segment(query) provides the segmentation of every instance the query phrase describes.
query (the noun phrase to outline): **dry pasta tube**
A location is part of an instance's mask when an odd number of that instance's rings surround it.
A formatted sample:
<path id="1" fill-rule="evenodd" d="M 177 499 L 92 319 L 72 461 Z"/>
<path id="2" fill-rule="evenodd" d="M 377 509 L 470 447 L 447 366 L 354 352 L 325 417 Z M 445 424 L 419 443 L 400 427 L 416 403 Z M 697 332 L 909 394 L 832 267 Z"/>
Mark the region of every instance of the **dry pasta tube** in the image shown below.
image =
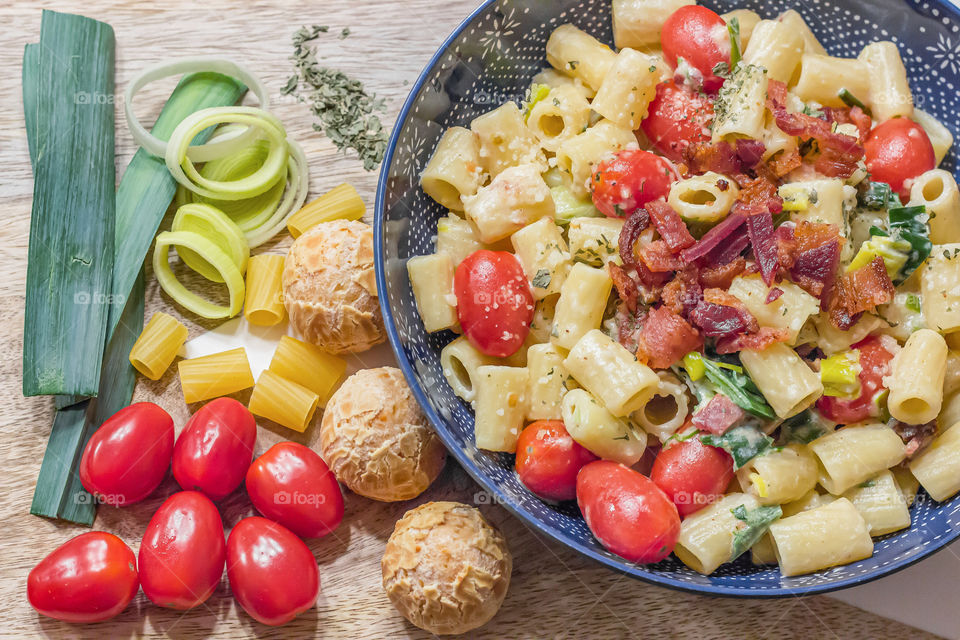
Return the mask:
<path id="1" fill-rule="evenodd" d="M 828 504 L 781 519 L 770 526 L 770 533 L 783 576 L 792 576 L 805 574 L 829 567 L 846 564 L 869 557 L 873 554 L 873 544 L 866 522 L 851 502 L 845 498 L 840 498 Z"/>
<path id="2" fill-rule="evenodd" d="M 244 347 L 234 349 L 202 357 L 179 361 L 178 366 L 180 380 L 185 402 L 188 404 L 231 394 L 253 386 L 254 380 Z"/>
<path id="3" fill-rule="evenodd" d="M 361 219 L 365 212 L 365 205 L 356 190 L 350 185 L 345 183 L 336 187 L 322 196 L 305 205 L 288 219 L 287 226 L 292 236 L 296 238 L 312 227 L 322 222 L 327 222 L 335 220 L 348 220 L 355 221 Z"/>
<path id="4" fill-rule="evenodd" d="M 948 351 L 944 338 L 938 333 L 929 329 L 921 329 L 910 335 L 903 348 L 895 357 L 892 363 L 892 374 L 884 380 L 889 389 L 888 408 L 893 417 L 908 424 L 924 424 L 935 419 L 940 412 L 943 398 L 943 387 Z"/>
<path id="5" fill-rule="evenodd" d="M 278 345 L 269 366 L 269 370 L 282 377 L 309 389 L 319 397 L 318 405 L 324 408 L 346 372 L 347 364 L 345 360 L 327 353 L 313 345 L 285 335 Z"/>
<path id="6" fill-rule="evenodd" d="M 281 425 L 302 433 L 309 425 L 319 402 L 319 396 L 308 388 L 286 379 L 269 370 L 265 370 L 261 374 L 251 395 L 248 407 L 251 413 L 268 419 Z"/>
<path id="7" fill-rule="evenodd" d="M 285 319 L 286 313 L 282 297 L 282 276 L 285 258 L 281 255 L 264 255 L 250 257 L 247 269 L 246 292 L 244 314 L 249 323 L 259 326 L 275 326 Z"/>
<path id="8" fill-rule="evenodd" d="M 159 380 L 172 363 L 177 353 L 186 340 L 188 335 L 187 328 L 177 320 L 169 315 L 158 311 L 151 318 L 141 333 L 130 352 L 129 359 L 134 368 L 146 377 L 152 380 Z"/>

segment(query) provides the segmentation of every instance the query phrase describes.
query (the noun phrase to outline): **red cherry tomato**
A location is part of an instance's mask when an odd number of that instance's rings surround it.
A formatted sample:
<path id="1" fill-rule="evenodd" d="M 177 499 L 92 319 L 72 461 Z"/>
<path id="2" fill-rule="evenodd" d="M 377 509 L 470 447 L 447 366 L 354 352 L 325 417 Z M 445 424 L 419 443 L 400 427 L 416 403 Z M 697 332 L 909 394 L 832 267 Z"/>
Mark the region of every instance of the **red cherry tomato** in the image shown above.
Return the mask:
<path id="1" fill-rule="evenodd" d="M 678 162 L 682 159 L 684 151 L 689 144 L 697 142 L 709 142 L 712 137 L 708 127 L 714 118 L 714 108 L 713 101 L 705 95 L 698 94 L 687 88 L 678 87 L 674 82 L 670 81 L 657 86 L 656 96 L 649 106 L 648 116 L 641 122 L 641 129 L 655 149 L 671 160 Z"/>
<path id="2" fill-rule="evenodd" d="M 593 534 L 606 549 L 632 562 L 645 563 L 659 562 L 672 552 L 680 532 L 680 519 L 674 503 L 647 477 L 619 463 L 601 460 L 586 464 L 577 477 L 577 502 L 588 526 Z"/>
<path id="3" fill-rule="evenodd" d="M 466 258 L 456 267 L 454 288 L 458 306 L 458 319 L 465 335 L 473 346 L 487 355 L 498 357 L 508 357 L 517 351 L 527 337 L 534 313 L 534 301 L 528 282 L 520 264 L 514 255 L 503 251 L 478 250 Z"/>
<path id="4" fill-rule="evenodd" d="M 104 621 L 114 617 L 126 608 L 138 591 L 139 586 L 136 558 L 131 549 L 118 537 L 106 532 L 87 532 L 77 536 L 62 545 L 47 556 L 30 571 L 27 582 L 27 595 L 31 606 L 42 615 L 71 623 L 87 623 Z"/>
<path id="5" fill-rule="evenodd" d="M 174 426 L 171 416 L 160 407 L 150 401 L 129 405 L 112 416 L 92 435 L 83 452 L 79 470 L 82 486 L 103 502 L 117 506 L 129 505 L 144 499 L 162 482 L 170 465 L 174 443 Z"/>
<path id="6" fill-rule="evenodd" d="M 676 178 L 673 169 L 665 159 L 645 150 L 634 149 L 621 151 L 611 158 L 599 164 L 591 177 L 592 194 L 593 201 L 597 209 L 609 217 L 625 217 L 652 201 L 668 196 L 671 186 Z"/>
<path id="7" fill-rule="evenodd" d="M 559 501 L 575 499 L 576 495 L 576 486 L 577 474 L 584 465 L 599 458 L 573 440 L 566 430 L 563 421 L 534 421 L 522 431 L 518 439 L 516 453 L 516 469 L 522 483 L 534 493 L 542 498 Z"/>
<path id="8" fill-rule="evenodd" d="M 673 443 L 663 448 L 655 460 L 651 473 L 651 479 L 675 504 L 681 517 L 691 514 L 710 504 L 723 494 L 734 474 L 732 457 L 724 450 L 702 444 L 698 437 L 689 440 Z"/>
<path id="9" fill-rule="evenodd" d="M 314 605 L 320 591 L 319 574 L 316 561 L 310 549 L 290 531 L 278 523 L 259 517 L 250 517 L 239 522 L 230 533 L 227 545 L 227 563 L 230 586 L 236 600 L 249 615 L 263 624 L 277 626 L 285 624 Z"/>
<path id="10" fill-rule="evenodd" d="M 725 22 L 717 13 L 703 6 L 689 5 L 676 10 L 666 21 L 661 32 L 661 38 L 664 58 L 672 67 L 677 68 L 678 58 L 682 58 L 703 75 L 703 87 L 705 91 L 712 92 L 719 90 L 725 80 L 712 73 L 715 66 L 722 62 L 730 63 L 731 55 L 731 48 L 728 30 Z"/>
<path id="11" fill-rule="evenodd" d="M 934 169 L 936 162 L 935 155 L 931 142 L 922 127 L 907 118 L 894 118 L 878 125 L 871 131 L 864 145 L 866 166 L 871 175 L 872 180 L 887 183 L 905 200 L 909 198 L 909 185 L 905 183 L 927 171 Z"/>
<path id="12" fill-rule="evenodd" d="M 859 376 L 861 392 L 857 398 L 849 399 L 827 396 L 821 396 L 816 405 L 822 416 L 828 420 L 842 424 L 850 424 L 862 421 L 879 414 L 875 399 L 877 393 L 883 390 L 883 377 L 890 374 L 890 362 L 894 355 L 886 349 L 878 337 L 871 336 L 853 345 L 850 349 L 859 349 L 861 372 Z"/>
<path id="13" fill-rule="evenodd" d="M 172 469 L 174 477 L 183 489 L 200 491 L 215 501 L 222 500 L 242 483 L 253 456 L 257 427 L 255 419 L 245 406 L 231 398 L 218 398 L 206 404 L 193 415 L 176 441 L 173 453 Z"/>
<path id="14" fill-rule="evenodd" d="M 213 594 L 222 576 L 226 554 L 222 521 L 215 505 L 204 494 L 194 491 L 183 491 L 173 495 L 164 502 L 149 522 L 139 550 L 139 560 L 142 589 L 149 599 L 159 606 L 181 610 L 193 608 L 203 603 Z"/>
<path id="15" fill-rule="evenodd" d="M 306 446 L 293 442 L 282 442 L 275 445 L 253 462 L 246 474 L 246 487 L 251 501 L 262 515 L 283 525 L 301 537 L 308 538 L 324 536 L 337 528 L 343 518 L 344 504 L 340 487 L 334 475 L 319 455 Z"/>

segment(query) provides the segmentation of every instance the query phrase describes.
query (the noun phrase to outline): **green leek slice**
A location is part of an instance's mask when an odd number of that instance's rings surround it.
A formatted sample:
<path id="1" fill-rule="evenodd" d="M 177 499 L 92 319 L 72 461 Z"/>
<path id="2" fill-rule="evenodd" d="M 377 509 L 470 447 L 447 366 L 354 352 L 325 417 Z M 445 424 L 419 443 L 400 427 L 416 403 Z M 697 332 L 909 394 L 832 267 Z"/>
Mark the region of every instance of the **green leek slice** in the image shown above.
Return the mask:
<path id="1" fill-rule="evenodd" d="M 171 231 L 158 234 L 156 240 L 153 261 L 153 267 L 160 286 L 174 301 L 200 316 L 209 319 L 228 318 L 237 315 L 242 309 L 245 291 L 243 275 L 231 256 L 226 253 L 213 242 L 204 236 L 190 231 Z M 177 279 L 169 264 L 168 251 L 171 246 L 189 249 L 197 254 L 219 273 L 228 290 L 229 296 L 229 306 L 218 305 L 210 302 L 190 291 Z"/>
<path id="2" fill-rule="evenodd" d="M 215 207 L 199 203 L 183 205 L 177 210 L 172 225 L 172 232 L 187 231 L 196 233 L 206 238 L 231 258 L 241 274 L 245 273 L 250 253 L 246 239 L 239 227 L 227 216 Z M 192 269 L 211 281 L 221 283 L 225 282 L 221 273 L 202 256 L 187 247 L 176 245 L 175 249 L 183 262 Z"/>

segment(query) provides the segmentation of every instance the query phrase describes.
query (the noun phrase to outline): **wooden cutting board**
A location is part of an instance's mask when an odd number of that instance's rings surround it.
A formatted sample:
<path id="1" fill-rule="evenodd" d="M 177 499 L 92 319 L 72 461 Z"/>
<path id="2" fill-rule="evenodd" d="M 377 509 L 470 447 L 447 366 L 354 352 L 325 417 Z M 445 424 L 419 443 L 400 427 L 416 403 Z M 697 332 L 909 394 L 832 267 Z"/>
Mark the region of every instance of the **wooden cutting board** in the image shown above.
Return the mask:
<path id="1" fill-rule="evenodd" d="M 141 594 L 116 620 L 87 627 L 68 625 L 38 616 L 25 601 L 25 580 L 30 568 L 55 547 L 86 529 L 30 516 L 29 507 L 53 412 L 49 398 L 23 398 L 20 391 L 23 308 L 32 182 L 22 118 L 20 71 L 23 45 L 38 39 L 41 7 L 80 13 L 111 23 L 117 36 L 117 85 L 121 92 L 137 69 L 171 58 L 189 55 L 229 55 L 249 65 L 271 88 L 274 110 L 305 149 L 310 160 L 312 197 L 348 180 L 372 208 L 377 177 L 312 130 L 310 112 L 279 92 L 290 73 L 290 34 L 302 24 L 329 24 L 331 33 L 317 42 L 322 60 L 359 79 L 388 102 L 387 127 L 391 126 L 413 81 L 441 41 L 474 7 L 478 0 L 422 0 L 228 1 L 224 0 L 145 2 L 110 0 L 13 1 L 0 4 L 0 73 L 4 83 L 0 98 L 0 201 L 3 205 L 0 228 L 0 397 L 0 524 L 0 638 L 51 637 L 119 638 L 163 635 L 187 639 L 208 637 L 325 638 L 429 637 L 397 615 L 381 589 L 379 562 L 386 539 L 403 512 L 427 500 L 456 500 L 477 505 L 506 534 L 516 562 L 510 592 L 497 618 L 472 637 L 605 638 L 633 637 L 762 638 L 919 638 L 934 637 L 825 597 L 771 601 L 711 599 L 667 590 L 620 576 L 534 534 L 502 508 L 492 503 L 454 462 L 426 494 L 409 503 L 381 504 L 347 493 L 345 522 L 335 534 L 310 543 L 319 563 L 323 593 L 316 607 L 286 627 L 275 629 L 256 623 L 234 603 L 225 580 L 206 605 L 185 613 L 155 607 Z M 116 532 L 136 551 L 150 515 L 177 487 L 171 478 L 148 500 L 124 510 L 102 507 L 94 528 Z M 179 430 L 188 417 L 175 376 L 169 374 L 158 382 L 140 381 L 135 399 L 157 401 L 173 415 Z M 257 453 L 290 436 L 309 444 L 317 438 L 316 425 L 300 436 L 280 427 L 261 425 Z M 138 115 L 153 119 L 173 85 L 163 82 L 138 98 Z M 220 505 L 226 528 L 254 512 L 241 490 Z M 134 152 L 117 99 L 118 174 Z M 159 309 L 184 317 L 159 291 L 148 269 L 147 316 Z M 213 327 L 184 318 L 193 338 Z M 354 366 L 390 357 L 383 351 L 356 359 Z M 285 237 L 260 250 L 284 250 L 290 240 Z M 352 34 L 342 41 L 336 36 L 346 26 Z"/>

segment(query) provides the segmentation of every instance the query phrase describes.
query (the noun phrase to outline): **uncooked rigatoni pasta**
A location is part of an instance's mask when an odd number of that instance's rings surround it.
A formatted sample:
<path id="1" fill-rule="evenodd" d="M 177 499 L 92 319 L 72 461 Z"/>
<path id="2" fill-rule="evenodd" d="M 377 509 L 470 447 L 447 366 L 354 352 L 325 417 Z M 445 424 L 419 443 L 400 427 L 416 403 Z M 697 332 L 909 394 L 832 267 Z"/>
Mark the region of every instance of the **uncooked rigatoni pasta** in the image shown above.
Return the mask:
<path id="1" fill-rule="evenodd" d="M 156 312 L 144 328 L 130 352 L 129 359 L 134 368 L 143 375 L 152 380 L 159 380 L 170 366 L 186 340 L 188 335 L 187 328 L 176 319 L 162 312 Z"/>
<path id="2" fill-rule="evenodd" d="M 180 383 L 185 402 L 191 403 L 231 394 L 252 387 L 254 381 L 245 349 L 241 347 L 235 349 L 200 357 L 182 360 L 178 364 Z"/>
<path id="3" fill-rule="evenodd" d="M 262 326 L 271 326 L 279 324 L 285 319 L 286 315 L 283 299 L 282 277 L 285 258 L 281 255 L 261 254 L 250 258 L 247 266 L 245 299 L 244 306 L 244 315 L 251 324 Z"/>

